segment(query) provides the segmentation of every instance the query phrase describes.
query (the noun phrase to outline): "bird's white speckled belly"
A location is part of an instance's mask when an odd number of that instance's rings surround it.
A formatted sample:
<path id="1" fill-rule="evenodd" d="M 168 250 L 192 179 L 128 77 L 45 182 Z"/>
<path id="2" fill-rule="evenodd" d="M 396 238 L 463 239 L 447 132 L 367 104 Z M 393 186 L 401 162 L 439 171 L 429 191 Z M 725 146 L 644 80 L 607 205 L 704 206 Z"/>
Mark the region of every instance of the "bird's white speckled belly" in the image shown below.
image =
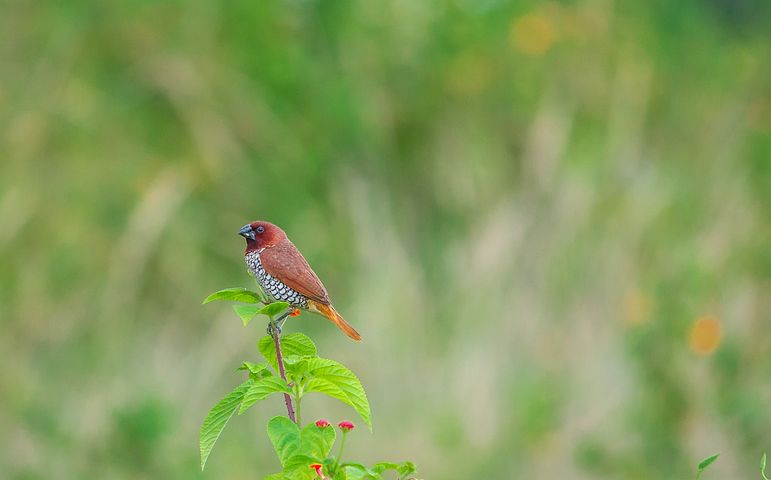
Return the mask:
<path id="1" fill-rule="evenodd" d="M 307 298 L 266 272 L 260 260 L 260 254 L 256 251 L 248 253 L 245 257 L 245 261 L 248 267 L 259 283 L 264 291 L 272 300 L 288 302 L 292 306 L 304 309 L 308 308 Z"/>

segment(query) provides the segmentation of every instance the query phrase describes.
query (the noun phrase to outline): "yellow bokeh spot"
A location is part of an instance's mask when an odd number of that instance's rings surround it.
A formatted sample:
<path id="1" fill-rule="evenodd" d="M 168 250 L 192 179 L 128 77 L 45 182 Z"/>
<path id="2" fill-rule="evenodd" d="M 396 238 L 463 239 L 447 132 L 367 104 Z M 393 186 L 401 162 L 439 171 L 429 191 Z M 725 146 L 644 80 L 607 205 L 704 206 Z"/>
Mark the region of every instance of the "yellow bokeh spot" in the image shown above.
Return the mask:
<path id="1" fill-rule="evenodd" d="M 556 39 L 556 35 L 554 25 L 548 17 L 537 13 L 531 13 L 518 18 L 513 23 L 511 29 L 511 41 L 514 47 L 523 53 L 534 56 L 541 55 L 548 51 L 552 46 Z"/>
<path id="2" fill-rule="evenodd" d="M 690 348 L 696 353 L 702 355 L 710 355 L 719 346 L 722 335 L 721 327 L 719 321 L 713 317 L 705 316 L 697 319 L 692 326 L 689 333 L 688 342 Z"/>

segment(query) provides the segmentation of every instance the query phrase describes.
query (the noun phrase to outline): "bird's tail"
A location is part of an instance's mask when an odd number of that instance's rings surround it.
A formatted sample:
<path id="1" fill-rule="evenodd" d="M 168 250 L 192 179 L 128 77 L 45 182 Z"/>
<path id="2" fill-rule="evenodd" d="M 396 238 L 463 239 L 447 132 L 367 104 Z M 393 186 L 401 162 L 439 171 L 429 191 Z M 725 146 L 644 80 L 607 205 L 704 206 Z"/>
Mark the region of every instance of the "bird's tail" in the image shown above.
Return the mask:
<path id="1" fill-rule="evenodd" d="M 309 300 L 308 303 L 309 309 L 318 313 L 329 319 L 349 337 L 354 340 L 359 341 L 361 340 L 361 336 L 351 325 L 347 323 L 341 315 L 335 310 L 333 306 L 320 303 L 315 301 Z"/>

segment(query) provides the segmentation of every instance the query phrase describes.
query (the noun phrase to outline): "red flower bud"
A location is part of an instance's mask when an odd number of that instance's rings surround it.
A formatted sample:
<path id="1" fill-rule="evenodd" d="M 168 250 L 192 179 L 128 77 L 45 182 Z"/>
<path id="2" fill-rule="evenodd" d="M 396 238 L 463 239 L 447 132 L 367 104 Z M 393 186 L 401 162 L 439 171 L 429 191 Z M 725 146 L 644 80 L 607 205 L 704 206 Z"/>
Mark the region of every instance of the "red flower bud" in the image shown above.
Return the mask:
<path id="1" fill-rule="evenodd" d="M 315 421 L 315 425 L 318 427 L 323 428 L 330 426 L 330 424 L 327 420 L 323 419 L 322 419 Z"/>
<path id="2" fill-rule="evenodd" d="M 355 428 L 355 426 L 352 422 L 348 421 L 343 421 L 338 424 L 339 428 L 345 432 L 347 432 Z"/>
<path id="3" fill-rule="evenodd" d="M 289 316 L 294 317 L 299 316 L 301 312 L 301 310 L 296 308 L 290 313 L 289 312 Z"/>
<path id="4" fill-rule="evenodd" d="M 314 464 L 309 465 L 309 468 L 314 469 L 319 477 L 323 479 L 326 479 L 322 472 L 322 464 L 318 463 L 314 463 Z"/>

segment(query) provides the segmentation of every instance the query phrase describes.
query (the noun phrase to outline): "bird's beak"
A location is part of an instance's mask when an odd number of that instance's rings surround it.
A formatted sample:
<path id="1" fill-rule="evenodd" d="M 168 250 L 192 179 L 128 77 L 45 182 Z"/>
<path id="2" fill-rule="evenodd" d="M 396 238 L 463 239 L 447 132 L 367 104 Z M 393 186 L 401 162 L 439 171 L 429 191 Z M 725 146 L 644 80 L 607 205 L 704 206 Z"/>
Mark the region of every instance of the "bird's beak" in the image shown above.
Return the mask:
<path id="1" fill-rule="evenodd" d="M 238 234 L 243 237 L 248 239 L 255 240 L 255 234 L 251 226 L 252 225 L 247 224 L 239 230 Z"/>

